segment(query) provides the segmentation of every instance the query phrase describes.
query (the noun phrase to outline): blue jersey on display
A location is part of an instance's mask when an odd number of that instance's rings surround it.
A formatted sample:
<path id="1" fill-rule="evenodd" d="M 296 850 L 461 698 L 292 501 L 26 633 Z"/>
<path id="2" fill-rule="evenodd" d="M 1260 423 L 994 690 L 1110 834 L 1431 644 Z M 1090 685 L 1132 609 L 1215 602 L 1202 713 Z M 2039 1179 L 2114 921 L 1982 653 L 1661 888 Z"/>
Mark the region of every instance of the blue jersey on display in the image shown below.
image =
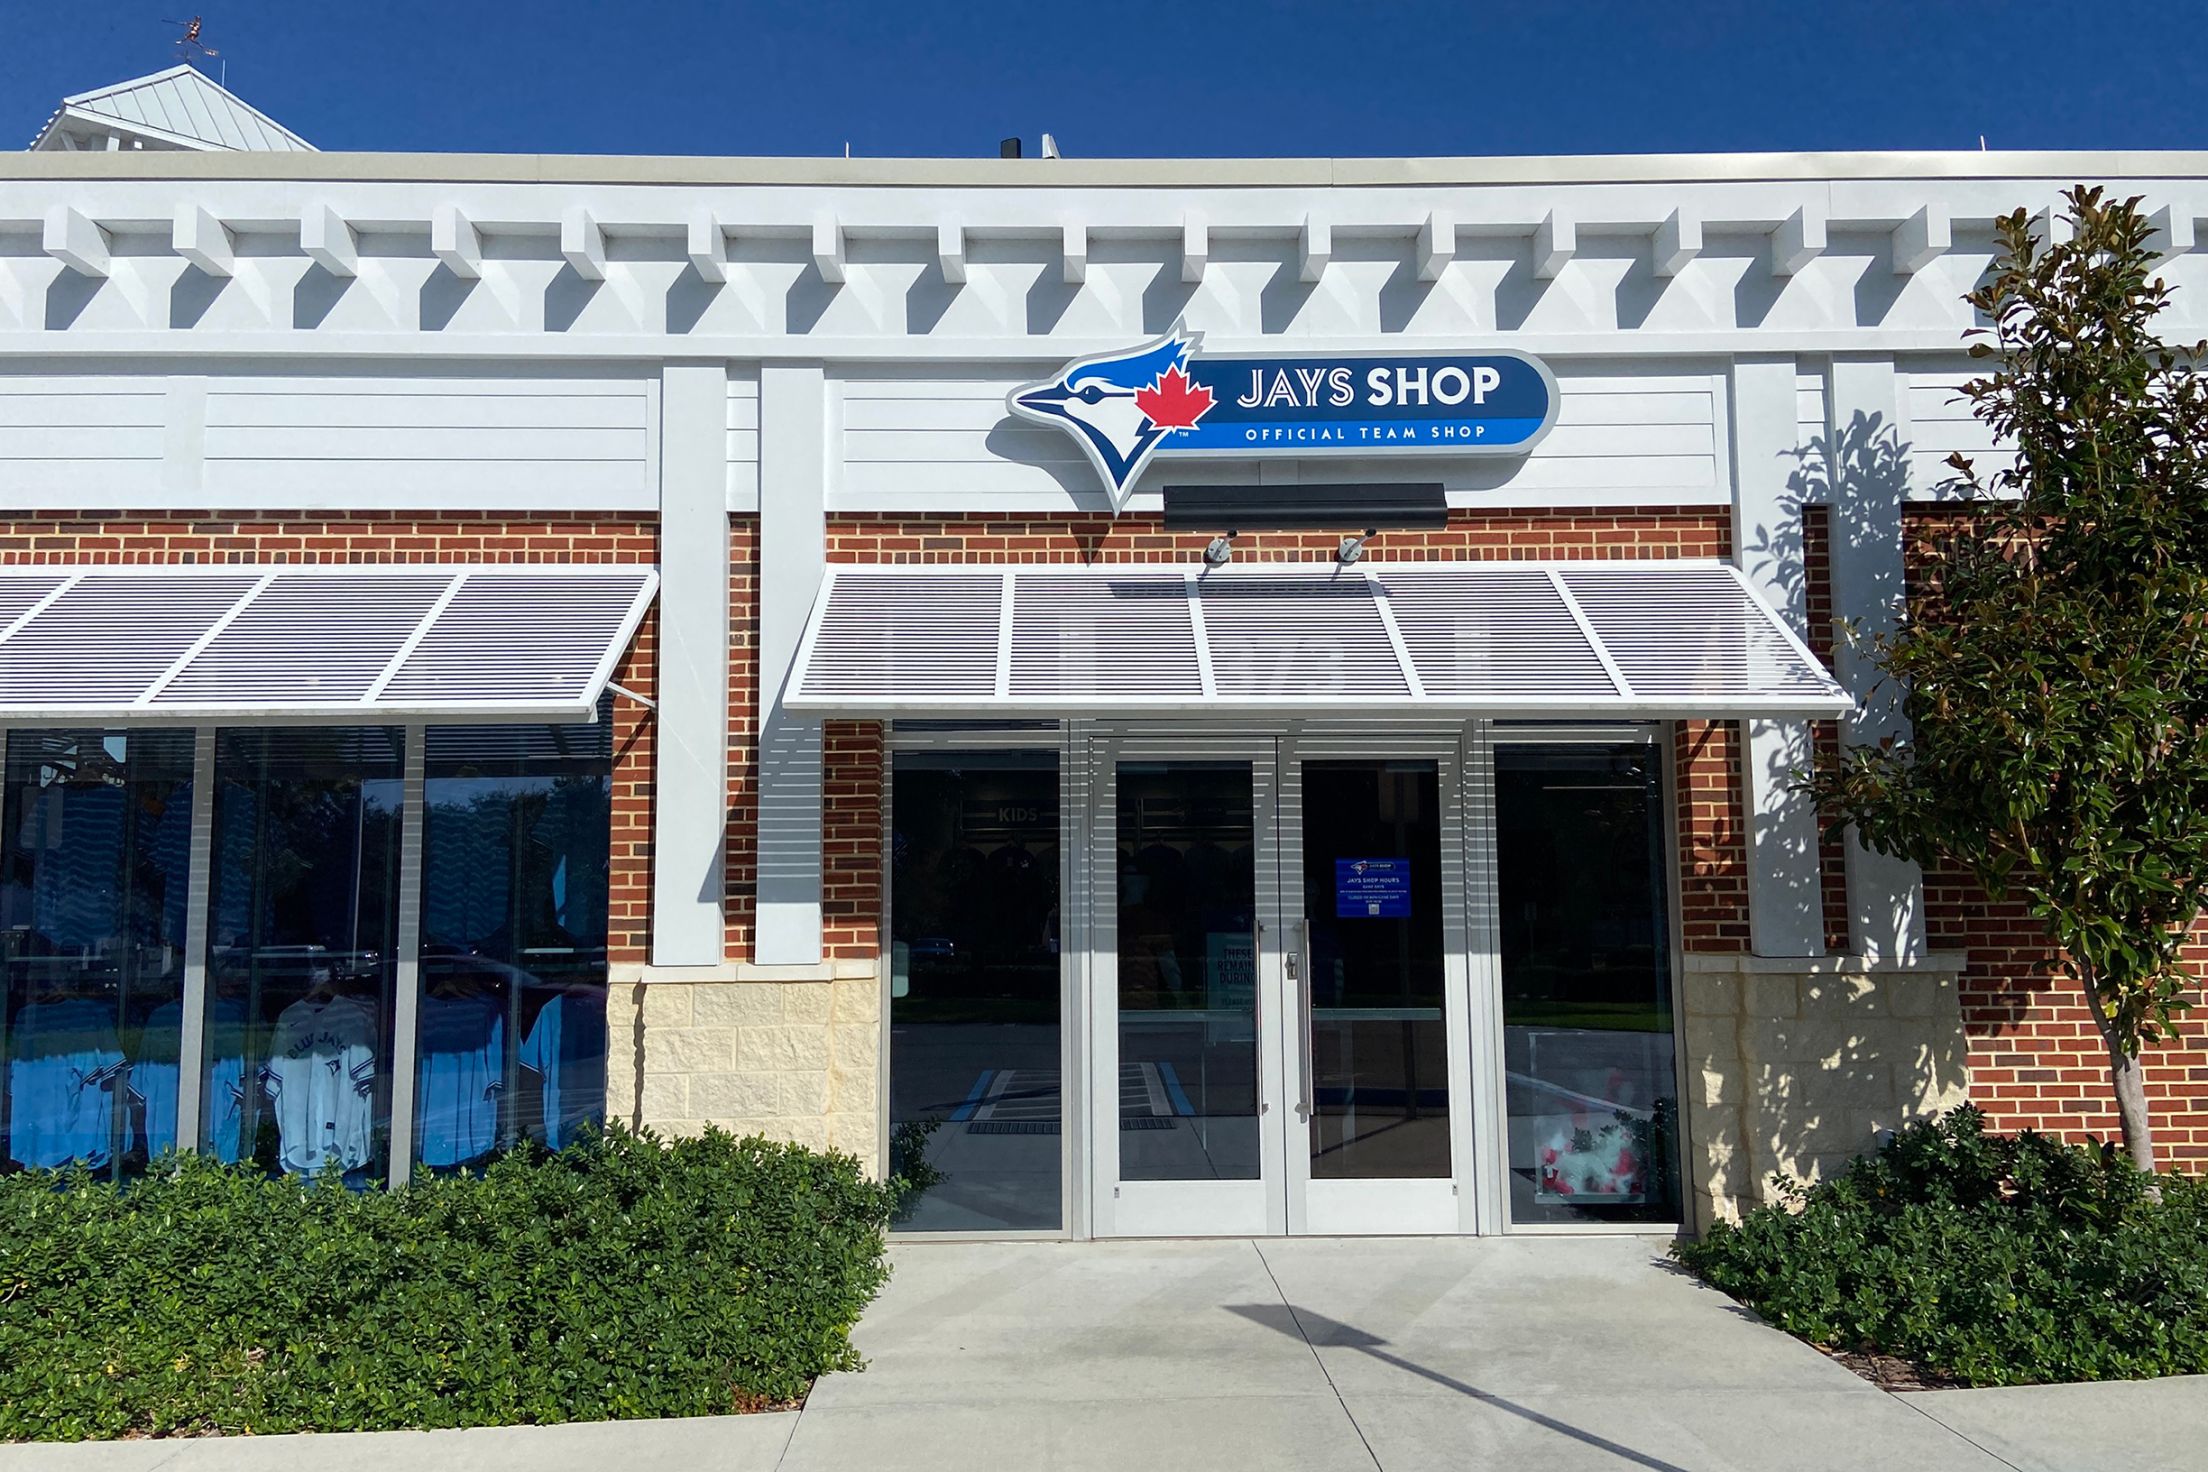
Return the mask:
<path id="1" fill-rule="evenodd" d="M 538 1013 L 523 1044 L 519 1062 L 540 1075 L 544 1145 L 556 1151 L 571 1140 L 580 1124 L 597 1121 L 602 1107 L 606 1053 L 604 1000 L 594 995 L 561 993 L 551 998 Z"/>
<path id="2" fill-rule="evenodd" d="M 124 1057 L 117 1042 L 112 1007 L 91 1000 L 73 999 L 25 1006 L 13 1020 L 8 1075 L 10 1122 L 9 1153 L 24 1167 L 51 1169 L 79 1159 L 96 1168 L 112 1159 L 116 1082 L 124 1070 Z"/>
<path id="3" fill-rule="evenodd" d="M 447 998 L 424 995 L 420 1018 L 417 1090 L 421 1163 L 431 1167 L 459 1165 L 482 1157 L 498 1144 L 499 1098 L 504 1089 L 504 1007 L 495 997 L 481 994 Z"/>
<path id="4" fill-rule="evenodd" d="M 182 1014 L 181 1002 L 170 1001 L 153 1010 L 140 1030 L 129 1070 L 129 1091 L 142 1110 L 142 1145 L 148 1158 L 177 1146 L 179 1055 Z"/>
<path id="5" fill-rule="evenodd" d="M 247 1008 L 244 998 L 217 995 L 209 999 L 206 1023 L 208 1067 L 203 1107 L 208 1121 L 208 1151 L 225 1163 L 235 1163 L 250 1153 L 242 1136 L 247 1103 L 244 1061 Z"/>
<path id="6" fill-rule="evenodd" d="M 129 1071 L 129 1090 L 143 1108 L 142 1145 L 149 1159 L 180 1144 L 178 1113 L 182 1003 L 168 1002 L 155 1009 L 144 1023 Z M 239 1137 L 244 1109 L 243 1033 L 246 1013 L 243 999 L 217 995 L 209 1000 L 206 1021 L 209 1059 L 204 1106 L 211 1121 L 206 1141 L 210 1153 L 225 1163 L 235 1163 L 241 1156 Z"/>

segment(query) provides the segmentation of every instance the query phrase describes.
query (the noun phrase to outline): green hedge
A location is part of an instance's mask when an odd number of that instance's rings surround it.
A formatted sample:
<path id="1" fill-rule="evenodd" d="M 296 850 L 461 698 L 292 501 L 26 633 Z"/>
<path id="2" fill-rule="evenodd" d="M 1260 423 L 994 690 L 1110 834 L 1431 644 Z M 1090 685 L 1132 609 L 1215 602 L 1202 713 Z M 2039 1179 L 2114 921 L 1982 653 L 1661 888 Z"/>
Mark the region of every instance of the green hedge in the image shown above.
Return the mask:
<path id="1" fill-rule="evenodd" d="M 168 1159 L 145 1181 L 117 1188 L 81 1174 L 28 1173 L 0 1181 L 0 1439 L 77 1439 L 126 1435 L 445 1427 L 727 1413 L 795 1400 L 819 1373 L 858 1367 L 848 1331 L 887 1276 L 883 1234 L 899 1188 L 865 1180 L 855 1160 L 718 1132 L 672 1143 L 614 1128 L 551 1156 L 512 1154 L 480 1176 L 433 1180 L 399 1191 L 350 1191 L 338 1182 L 280 1179 L 190 1156 Z"/>
<path id="2" fill-rule="evenodd" d="M 2195 1178 L 2142 1175 L 2115 1149 L 2073 1146 L 2030 1132 L 2012 1138 L 1988 1135 L 1979 1112 L 1967 1107 L 1903 1129 L 1874 1156 L 1858 1158 L 1841 1177 L 1809 1188 L 1788 1184 L 1784 1204 L 1755 1209 L 1738 1226 L 1718 1225 L 1705 1240 L 1677 1245 L 1675 1255 L 1702 1278 L 1755 1309 L 1767 1322 L 1829 1349 L 1894 1355 L 1964 1384 L 1989 1385 L 2129 1378 L 2208 1372 L 2208 1185 Z"/>

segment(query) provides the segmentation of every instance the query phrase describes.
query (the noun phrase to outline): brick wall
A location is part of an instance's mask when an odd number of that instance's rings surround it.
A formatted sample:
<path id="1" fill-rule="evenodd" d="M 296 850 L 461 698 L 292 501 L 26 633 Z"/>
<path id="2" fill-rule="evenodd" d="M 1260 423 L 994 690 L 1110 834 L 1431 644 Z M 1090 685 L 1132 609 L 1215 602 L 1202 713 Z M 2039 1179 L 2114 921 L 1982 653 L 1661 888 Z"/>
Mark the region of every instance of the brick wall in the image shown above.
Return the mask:
<path id="1" fill-rule="evenodd" d="M 884 728 L 881 723 L 838 721 L 825 723 L 823 797 L 823 956 L 831 960 L 874 959 L 880 950 L 884 824 Z"/>
<path id="2" fill-rule="evenodd" d="M 1831 579 L 1830 508 L 1822 505 L 1804 506 L 1804 559 L 1805 643 L 1829 671 L 1833 666 L 1834 645 L 1837 637 Z M 1825 945 L 1830 952 L 1845 953 L 1850 944 L 1845 871 L 1845 844 L 1841 833 L 1820 827 L 1819 842 L 1821 899 Z M 1838 721 L 1818 721 L 1811 726 L 1813 748 L 1820 763 L 1838 755 L 1840 730 Z"/>
<path id="3" fill-rule="evenodd" d="M 1212 536 L 1206 532 L 1167 532 L 1158 515 L 1025 517 L 978 513 L 915 518 L 894 513 L 844 513 L 829 518 L 827 555 L 832 562 L 930 563 L 1121 562 L 1195 562 Z M 1383 532 L 1369 541 L 1366 553 L 1375 561 L 1703 557 L 1728 555 L 1730 513 L 1723 508 L 1643 507 L 1577 511 L 1453 511 L 1443 529 Z M 1234 541 L 1236 561 L 1308 561 L 1331 556 L 1340 541 L 1338 530 L 1247 533 Z"/>
<path id="4" fill-rule="evenodd" d="M 2108 1083 L 2106 1051 L 2075 985 L 2057 975 L 2045 930 L 2018 902 L 1994 904 L 1961 872 L 1936 868 L 1926 874 L 1925 894 L 1928 937 L 1932 948 L 1968 953 L 1960 994 L 1969 1045 L 1971 1095 L 1996 1129 L 2036 1128 L 2075 1138 L 2117 1139 L 2120 1130 Z M 2146 1086 L 2164 1159 L 2195 1171 L 2208 1165 L 2208 1011 L 2196 1011 L 2184 1022 L 2175 1041 L 2146 1051 Z M 1911 512 L 1904 526 L 1913 591 L 1919 589 L 1939 536 L 1967 512 L 1927 506 Z M 2208 926 L 2197 923 L 2186 963 L 2196 977 L 2208 978 Z"/>
<path id="5" fill-rule="evenodd" d="M 0 564 L 81 563 L 122 564 L 283 563 L 596 562 L 650 565 L 657 561 L 656 518 L 623 513 L 523 516 L 486 512 L 430 512 L 176 511 L 158 515 L 89 511 L 20 513 L 0 522 Z"/>
<path id="6" fill-rule="evenodd" d="M 0 522 L 0 564 L 201 564 L 222 563 L 353 564 L 462 562 L 654 564 L 658 556 L 656 518 L 625 513 L 524 516 L 478 512 L 177 511 L 159 514 L 89 511 L 24 512 Z M 615 702 L 609 957 L 615 964 L 641 962 L 646 954 L 650 890 L 653 723 L 648 709 L 618 697 Z M 650 696 L 656 685 L 656 613 L 647 617 L 614 678 L 626 687 Z"/>
<path id="7" fill-rule="evenodd" d="M 612 705 L 613 743 L 610 843 L 608 961 L 614 965 L 638 965 L 648 960 L 652 890 L 653 812 L 656 765 L 656 722 L 651 711 L 632 700 L 616 697 Z M 624 688 L 651 696 L 656 685 L 658 611 L 656 605 L 646 616 L 612 679 Z"/>
<path id="8" fill-rule="evenodd" d="M 759 518 L 755 515 L 731 515 L 729 697 L 724 898 L 724 959 L 751 961 L 755 908 L 758 777 L 757 748 L 760 718 L 760 675 L 758 634 Z"/>
<path id="9" fill-rule="evenodd" d="M 1749 947 L 1748 864 L 1741 795 L 1741 734 L 1738 722 L 1690 721 L 1676 724 L 1674 796 L 1678 829 L 1681 942 L 1685 952 L 1743 952 Z"/>

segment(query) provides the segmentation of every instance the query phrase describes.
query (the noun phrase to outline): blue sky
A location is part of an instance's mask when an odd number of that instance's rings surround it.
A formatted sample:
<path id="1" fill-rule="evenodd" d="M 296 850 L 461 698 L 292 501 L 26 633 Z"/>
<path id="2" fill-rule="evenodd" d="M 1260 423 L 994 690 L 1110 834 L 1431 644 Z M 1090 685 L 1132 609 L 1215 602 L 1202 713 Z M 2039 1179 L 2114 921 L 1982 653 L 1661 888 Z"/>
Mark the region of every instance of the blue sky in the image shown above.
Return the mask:
<path id="1" fill-rule="evenodd" d="M 165 17 L 201 12 L 235 91 L 325 149 L 761 154 L 993 155 L 999 137 L 1053 132 L 1069 156 L 1469 154 L 1834 149 L 2008 148 L 2208 147 L 2208 114 L 2192 101 L 2208 68 L 2208 27 L 2189 0 L 2158 8 L 2040 0 L 1900 0 L 1440 3 L 1417 0 L 1164 0 L 938 0 L 934 3 L 662 3 L 268 0 L 0 0 L 0 147 L 23 147 L 61 96 L 174 64 Z"/>

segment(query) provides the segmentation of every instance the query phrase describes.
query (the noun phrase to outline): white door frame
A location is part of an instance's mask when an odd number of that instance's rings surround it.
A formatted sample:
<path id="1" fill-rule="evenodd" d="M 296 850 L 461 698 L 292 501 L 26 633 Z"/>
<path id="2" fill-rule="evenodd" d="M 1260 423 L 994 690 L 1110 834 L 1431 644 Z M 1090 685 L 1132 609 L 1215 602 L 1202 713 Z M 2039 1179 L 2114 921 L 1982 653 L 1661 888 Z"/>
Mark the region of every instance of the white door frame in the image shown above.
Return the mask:
<path id="1" fill-rule="evenodd" d="M 1454 736 L 1395 734 L 1382 729 L 1347 735 L 1288 734 L 1280 740 L 1280 891 L 1283 924 L 1300 951 L 1309 933 L 1303 909 L 1303 764 L 1307 761 L 1432 761 L 1436 769 L 1440 824 L 1443 985 L 1450 1163 L 1449 1176 L 1426 1178 L 1313 1179 L 1308 1119 L 1303 1115 L 1305 1076 L 1310 1057 L 1311 980 L 1307 956 L 1286 988 L 1288 1005 L 1282 1009 L 1283 1061 L 1291 1110 L 1287 1123 L 1287 1231 L 1299 1235 L 1438 1235 L 1477 1231 L 1477 1145 L 1474 1096 L 1472 993 L 1468 960 L 1466 837 L 1460 791 L 1460 741 Z"/>
<path id="2" fill-rule="evenodd" d="M 1500 1157 L 1501 1134 L 1475 1099 L 1495 1021 L 1492 987 L 1481 987 L 1473 939 L 1493 933 L 1478 922 L 1462 731 L 1267 732 L 1195 731 L 1173 734 L 1093 728 L 1085 774 L 1087 822 L 1082 837 L 1087 1058 L 1085 1136 L 1090 1234 L 1097 1236 L 1237 1236 L 1297 1233 L 1425 1235 L 1484 1231 L 1498 1211 L 1475 1186 L 1487 1156 Z M 1312 1180 L 1308 1126 L 1299 1115 L 1306 1043 L 1303 980 L 1290 981 L 1285 957 L 1302 939 L 1300 765 L 1305 759 L 1434 761 L 1441 806 L 1443 937 L 1451 1170 L 1446 1179 Z M 1128 1181 L 1120 1180 L 1117 811 L 1121 762 L 1248 762 L 1252 773 L 1260 1175 L 1253 1181 Z"/>
<path id="3" fill-rule="evenodd" d="M 1264 923 L 1279 911 L 1275 882 L 1276 745 L 1272 736 L 1170 737 L 1099 732 L 1092 743 L 1089 914 L 1089 1121 L 1092 1225 L 1096 1236 L 1278 1236 L 1287 1230 L 1284 1180 L 1276 1164 L 1284 1152 L 1287 1098 L 1280 1068 L 1268 1066 L 1267 1054 L 1276 1052 L 1284 979 L 1277 933 Z M 1248 762 L 1252 785 L 1255 941 L 1253 1045 L 1257 1051 L 1259 1176 L 1245 1181 L 1124 1181 L 1120 1178 L 1117 835 L 1118 769 L 1122 762 Z"/>

